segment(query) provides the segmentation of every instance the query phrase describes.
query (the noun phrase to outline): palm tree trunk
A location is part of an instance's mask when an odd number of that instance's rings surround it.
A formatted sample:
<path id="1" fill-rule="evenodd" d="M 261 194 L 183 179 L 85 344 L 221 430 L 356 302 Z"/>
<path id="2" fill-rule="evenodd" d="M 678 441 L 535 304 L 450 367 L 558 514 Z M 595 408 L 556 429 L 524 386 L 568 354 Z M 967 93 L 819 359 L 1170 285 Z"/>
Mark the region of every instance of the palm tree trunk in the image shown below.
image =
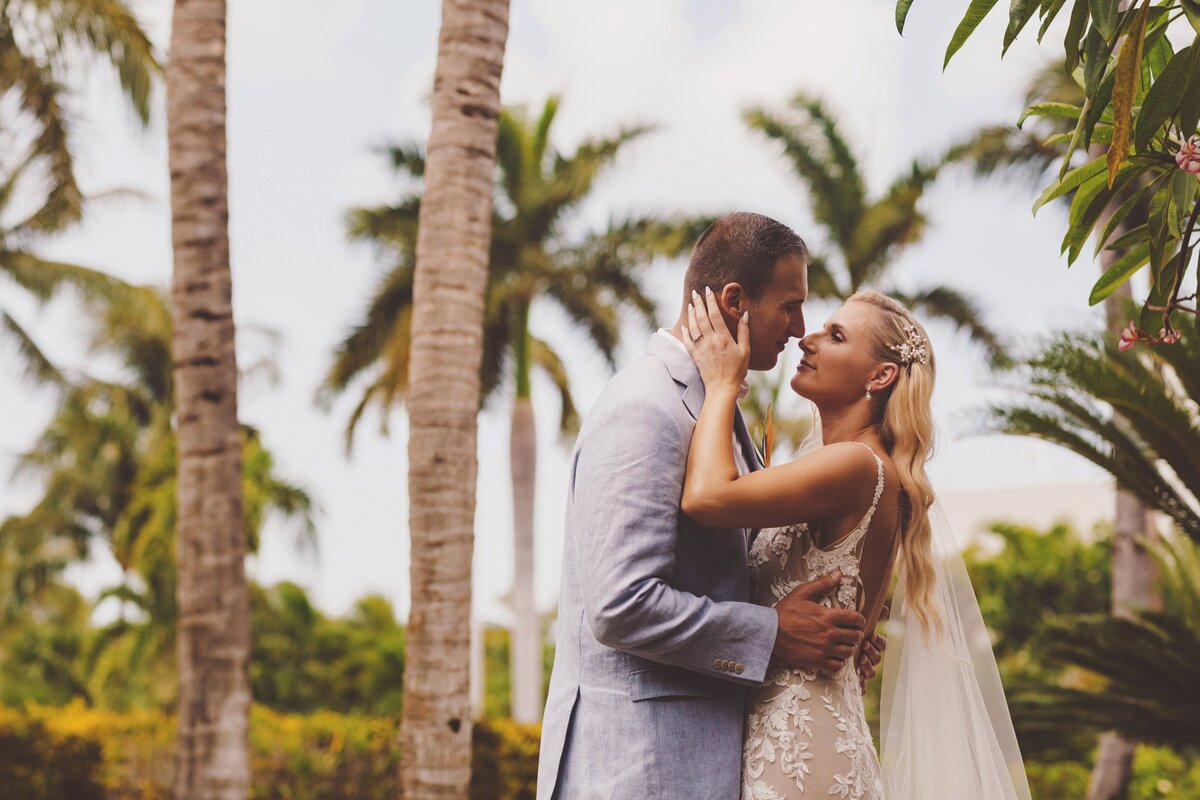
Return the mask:
<path id="1" fill-rule="evenodd" d="M 1112 579 L 1112 606 L 1114 616 L 1130 617 L 1136 609 L 1150 609 L 1157 605 L 1153 590 L 1156 573 L 1155 565 L 1142 544 L 1143 537 L 1154 537 L 1153 517 L 1136 496 L 1118 486 L 1115 503 Z M 1128 796 L 1132 775 L 1133 759 L 1139 742 L 1114 732 L 1108 732 L 1101 737 L 1094 767 L 1089 782 L 1087 800 L 1125 800 Z M 1132 300 L 1132 289 L 1127 282 L 1105 301 L 1106 325 L 1109 335 L 1115 338 L 1126 324 L 1125 313 Z M 1107 249 L 1100 256 L 1101 272 L 1106 272 L 1121 254 Z M 1123 234 L 1125 226 L 1121 224 L 1113 238 Z"/>
<path id="2" fill-rule="evenodd" d="M 237 376 L 229 256 L 226 154 L 225 60 L 226 0 L 176 0 L 166 80 L 174 268 L 172 292 L 174 381 L 178 424 L 177 539 L 179 624 L 177 644 L 179 675 L 179 730 L 175 759 L 174 796 L 177 800 L 226 798 L 244 800 L 249 794 L 248 717 L 251 698 L 249 679 L 249 603 L 244 571 L 244 530 L 241 476 L 241 434 L 237 417 Z"/>
<path id="3" fill-rule="evenodd" d="M 501 73 L 508 26 L 508 0 L 443 0 L 424 191 L 420 211 L 414 283 L 409 398 L 409 481 L 412 595 L 401 729 L 401 795 L 407 800 L 468 797 L 472 724 L 469 689 L 469 644 L 473 534 L 477 465 L 477 420 L 482 352 L 482 325 L 486 287 Z"/>
<path id="4" fill-rule="evenodd" d="M 510 451 L 514 522 L 514 580 L 511 594 L 514 624 L 510 653 L 513 718 L 518 722 L 533 723 L 541 719 L 542 682 L 540 621 L 537 613 L 534 580 L 535 563 L 534 542 L 534 517 L 536 477 L 536 434 L 534 413 L 531 401 L 528 318 L 529 309 L 526 305 L 519 316 L 515 338 L 516 395 L 512 413 L 510 437 Z"/>

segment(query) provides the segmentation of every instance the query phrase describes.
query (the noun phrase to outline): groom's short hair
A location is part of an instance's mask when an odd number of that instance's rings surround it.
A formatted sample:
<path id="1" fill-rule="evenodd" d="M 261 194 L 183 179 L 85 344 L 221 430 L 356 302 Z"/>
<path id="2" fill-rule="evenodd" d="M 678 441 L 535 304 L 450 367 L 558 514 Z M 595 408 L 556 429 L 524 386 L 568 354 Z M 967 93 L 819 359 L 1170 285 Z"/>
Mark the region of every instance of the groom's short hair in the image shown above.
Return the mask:
<path id="1" fill-rule="evenodd" d="M 702 292 L 706 286 L 718 291 L 729 283 L 738 282 L 751 300 L 757 300 L 771 282 L 776 264 L 784 257 L 794 255 L 808 262 L 809 250 L 803 240 L 789 227 L 767 216 L 750 212 L 736 212 L 720 217 L 703 232 L 693 248 L 685 278 L 685 296 L 693 291 Z"/>

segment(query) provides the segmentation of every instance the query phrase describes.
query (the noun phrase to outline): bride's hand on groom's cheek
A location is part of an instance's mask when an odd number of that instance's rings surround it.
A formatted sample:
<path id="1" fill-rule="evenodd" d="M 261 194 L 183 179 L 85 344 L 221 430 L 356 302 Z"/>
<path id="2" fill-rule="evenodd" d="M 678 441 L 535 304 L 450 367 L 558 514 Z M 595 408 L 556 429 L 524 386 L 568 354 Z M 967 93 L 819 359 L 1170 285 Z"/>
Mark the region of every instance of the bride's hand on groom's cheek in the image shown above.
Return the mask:
<path id="1" fill-rule="evenodd" d="M 739 318 L 736 339 L 730 335 L 717 299 L 711 289 L 706 288 L 704 297 L 693 291 L 692 302 L 687 309 L 687 322 L 683 329 L 685 346 L 700 370 L 707 392 L 726 385 L 734 390 L 739 389 L 748 369 L 750 355 L 748 311 Z"/>

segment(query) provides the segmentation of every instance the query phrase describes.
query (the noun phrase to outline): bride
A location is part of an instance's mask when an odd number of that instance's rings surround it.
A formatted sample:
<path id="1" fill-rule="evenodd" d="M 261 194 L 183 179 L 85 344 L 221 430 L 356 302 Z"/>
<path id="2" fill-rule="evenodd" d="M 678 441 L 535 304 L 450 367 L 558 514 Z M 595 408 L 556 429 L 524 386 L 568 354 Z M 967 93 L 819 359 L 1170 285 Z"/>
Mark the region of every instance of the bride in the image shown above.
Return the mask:
<path id="1" fill-rule="evenodd" d="M 838 590 L 823 603 L 857 609 L 866 617 L 868 635 L 878 624 L 894 568 L 898 568 L 897 613 L 900 630 L 890 627 L 881 721 L 882 763 L 865 719 L 860 682 L 851 658 L 834 673 L 772 665 L 764 684 L 748 695 L 743 747 L 742 800 L 772 800 L 829 796 L 865 800 L 1026 800 L 1030 795 L 987 634 L 952 536 L 940 521 L 925 466 L 934 438 L 930 401 L 935 380 L 934 354 L 922 326 L 901 304 L 875 291 L 856 293 L 817 331 L 799 341 L 804 354 L 790 387 L 815 403 L 822 444 L 791 463 L 739 476 L 730 445 L 736 402 L 749 362 L 748 314 L 738 320 L 736 341 L 711 290 L 704 299 L 694 294 L 683 339 L 705 382 L 705 402 L 691 441 L 681 508 L 685 514 L 707 527 L 762 528 L 750 551 L 757 603 L 771 606 L 801 583 L 840 572 Z"/>

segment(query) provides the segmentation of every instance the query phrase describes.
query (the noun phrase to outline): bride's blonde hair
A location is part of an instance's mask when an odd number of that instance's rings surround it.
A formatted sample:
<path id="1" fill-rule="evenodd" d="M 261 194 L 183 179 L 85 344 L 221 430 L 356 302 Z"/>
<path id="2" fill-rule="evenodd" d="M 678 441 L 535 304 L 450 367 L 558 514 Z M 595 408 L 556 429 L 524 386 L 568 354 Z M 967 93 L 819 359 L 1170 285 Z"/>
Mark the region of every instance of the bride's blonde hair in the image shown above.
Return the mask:
<path id="1" fill-rule="evenodd" d="M 879 425 L 880 437 L 896 468 L 901 486 L 901 557 L 906 573 L 905 592 L 907 604 L 927 634 L 931 627 L 941 631 L 942 621 L 932 602 L 934 575 L 932 533 L 929 511 L 934 499 L 933 488 L 924 468 L 934 449 L 935 433 L 931 409 L 931 400 L 936 374 L 934 355 L 924 328 L 901 303 L 877 291 L 867 290 L 852 294 L 846 301 L 868 304 L 879 310 L 870 334 L 876 360 L 897 364 L 899 368 L 897 380 L 873 397 L 873 421 Z M 910 340 L 910 327 L 924 340 L 925 360 L 913 359 L 905 363 L 896 347 Z"/>

